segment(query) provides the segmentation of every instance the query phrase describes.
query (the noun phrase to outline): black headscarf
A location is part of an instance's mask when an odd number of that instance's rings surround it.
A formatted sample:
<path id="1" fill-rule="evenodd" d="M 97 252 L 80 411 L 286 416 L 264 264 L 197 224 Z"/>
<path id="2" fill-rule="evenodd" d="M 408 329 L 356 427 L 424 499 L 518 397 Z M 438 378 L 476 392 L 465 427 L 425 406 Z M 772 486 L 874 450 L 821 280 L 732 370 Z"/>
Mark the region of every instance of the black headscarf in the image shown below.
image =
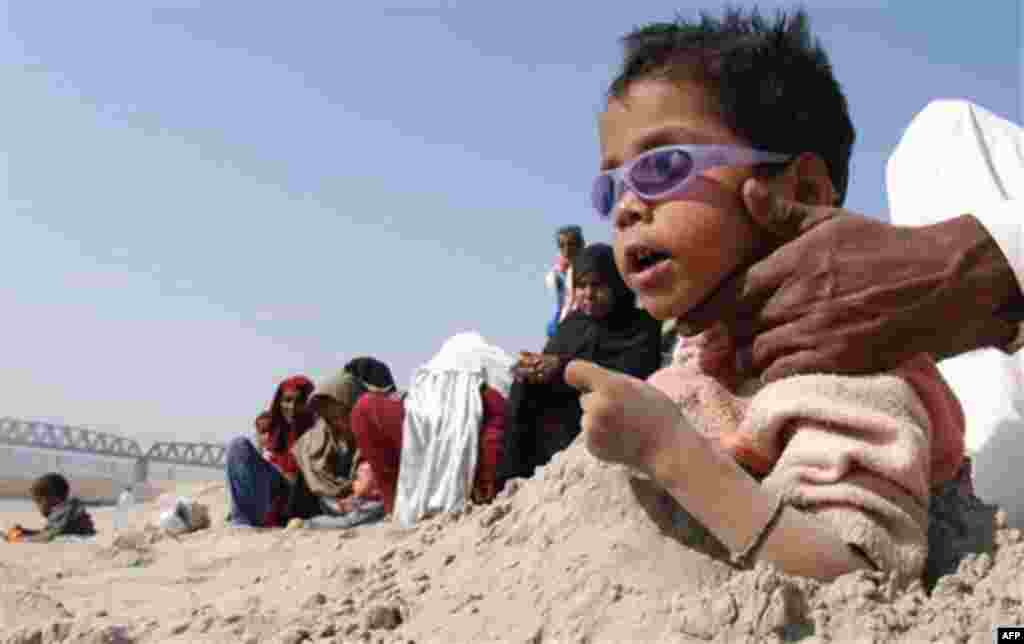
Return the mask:
<path id="1" fill-rule="evenodd" d="M 344 370 L 357 378 L 371 390 L 385 393 L 395 390 L 396 385 L 389 367 L 381 361 L 373 357 L 365 356 L 353 359 L 344 366 Z"/>
<path id="2" fill-rule="evenodd" d="M 644 311 L 636 308 L 635 294 L 629 290 L 616 267 L 612 248 L 606 244 L 592 244 L 579 253 L 573 264 L 574 280 L 588 274 L 596 274 L 611 288 L 614 298 L 611 312 L 600 320 L 577 311 L 561 322 L 556 333 L 547 343 L 543 352 L 569 359 L 587 360 L 609 369 L 645 379 L 659 369 L 661 358 L 661 324 Z M 579 433 L 582 410 L 579 403 L 579 392 L 564 382 L 561 373 L 553 383 L 531 384 L 516 380 L 510 392 L 506 417 L 505 450 L 500 476 L 502 481 L 516 477 L 530 477 L 536 467 L 546 464 L 554 454 L 569 446 Z M 555 432 L 540 427 L 546 417 L 550 426 L 555 419 L 563 431 Z"/>

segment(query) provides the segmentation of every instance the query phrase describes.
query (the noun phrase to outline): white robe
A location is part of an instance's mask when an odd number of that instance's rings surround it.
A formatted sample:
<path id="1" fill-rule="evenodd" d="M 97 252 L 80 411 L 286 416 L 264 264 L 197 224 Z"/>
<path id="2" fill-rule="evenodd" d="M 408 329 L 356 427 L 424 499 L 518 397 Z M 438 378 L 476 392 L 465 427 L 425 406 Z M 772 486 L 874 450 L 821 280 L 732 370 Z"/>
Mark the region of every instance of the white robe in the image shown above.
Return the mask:
<path id="1" fill-rule="evenodd" d="M 408 528 L 428 513 L 458 511 L 469 498 L 475 478 L 479 451 L 479 434 L 483 416 L 482 385 L 491 386 L 507 397 L 512 381 L 511 369 L 516 358 L 488 344 L 478 333 L 461 333 L 450 338 L 432 360 L 415 372 L 406 398 L 399 475 L 394 512 L 399 522 Z"/>

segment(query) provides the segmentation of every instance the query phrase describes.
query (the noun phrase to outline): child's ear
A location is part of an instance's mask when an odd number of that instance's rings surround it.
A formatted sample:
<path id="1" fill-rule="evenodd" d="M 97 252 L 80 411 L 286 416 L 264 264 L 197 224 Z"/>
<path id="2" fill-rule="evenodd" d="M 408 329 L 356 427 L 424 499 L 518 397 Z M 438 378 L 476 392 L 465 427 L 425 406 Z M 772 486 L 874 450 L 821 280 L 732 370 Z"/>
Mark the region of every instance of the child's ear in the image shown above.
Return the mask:
<path id="1" fill-rule="evenodd" d="M 814 153 L 802 153 L 791 165 L 791 171 L 795 180 L 794 193 L 795 200 L 805 204 L 831 206 L 835 205 L 838 197 L 830 177 L 827 165 L 821 157 Z"/>

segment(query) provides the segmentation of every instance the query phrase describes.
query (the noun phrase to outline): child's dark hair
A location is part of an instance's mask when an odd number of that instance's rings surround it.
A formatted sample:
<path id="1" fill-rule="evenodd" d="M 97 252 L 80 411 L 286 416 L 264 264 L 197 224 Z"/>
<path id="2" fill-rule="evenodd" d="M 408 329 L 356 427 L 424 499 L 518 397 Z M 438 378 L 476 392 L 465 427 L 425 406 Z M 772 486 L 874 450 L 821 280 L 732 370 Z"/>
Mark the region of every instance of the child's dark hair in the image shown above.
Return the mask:
<path id="1" fill-rule="evenodd" d="M 583 238 L 583 234 L 581 226 L 577 225 L 566 225 L 557 229 L 555 236 L 556 243 L 558 243 L 563 235 L 574 238 L 580 243 L 581 247 L 584 243 Z"/>
<path id="2" fill-rule="evenodd" d="M 68 482 L 65 477 L 58 473 L 48 473 L 36 479 L 32 484 L 30 490 L 30 494 L 33 499 L 47 499 L 57 501 L 63 501 L 67 499 L 70 491 L 70 487 Z"/>
<path id="3" fill-rule="evenodd" d="M 845 97 L 819 41 L 810 35 L 806 13 L 799 9 L 788 15 L 781 11 L 770 25 L 756 8 L 747 13 L 730 7 L 720 20 L 702 12 L 699 21 L 689 21 L 679 17 L 673 22 L 652 24 L 636 29 L 621 39 L 625 50 L 622 70 L 609 86 L 609 98 L 623 98 L 631 82 L 642 80 L 686 80 L 700 82 L 716 92 L 723 123 L 754 147 L 772 152 L 796 154 L 813 151 L 825 161 L 841 205 L 847 192 L 850 157 L 855 136 Z"/>

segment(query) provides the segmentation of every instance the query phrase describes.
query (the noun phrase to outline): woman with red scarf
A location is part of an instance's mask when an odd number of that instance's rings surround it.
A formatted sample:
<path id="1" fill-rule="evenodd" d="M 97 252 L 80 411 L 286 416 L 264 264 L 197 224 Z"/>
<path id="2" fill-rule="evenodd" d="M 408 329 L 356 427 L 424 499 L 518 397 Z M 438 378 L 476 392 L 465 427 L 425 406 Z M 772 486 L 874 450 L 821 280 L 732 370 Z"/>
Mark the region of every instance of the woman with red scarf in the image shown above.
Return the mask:
<path id="1" fill-rule="evenodd" d="M 237 437 L 228 444 L 226 459 L 226 469 L 231 502 L 231 519 L 234 524 L 256 527 L 278 527 L 283 525 L 285 519 L 284 512 L 291 490 L 300 470 L 291 450 L 292 446 L 314 423 L 313 415 L 307 410 L 306 405 L 314 388 L 312 381 L 304 376 L 299 375 L 288 378 L 278 386 L 271 408 L 271 422 L 268 459 L 264 457 L 248 437 Z"/>

